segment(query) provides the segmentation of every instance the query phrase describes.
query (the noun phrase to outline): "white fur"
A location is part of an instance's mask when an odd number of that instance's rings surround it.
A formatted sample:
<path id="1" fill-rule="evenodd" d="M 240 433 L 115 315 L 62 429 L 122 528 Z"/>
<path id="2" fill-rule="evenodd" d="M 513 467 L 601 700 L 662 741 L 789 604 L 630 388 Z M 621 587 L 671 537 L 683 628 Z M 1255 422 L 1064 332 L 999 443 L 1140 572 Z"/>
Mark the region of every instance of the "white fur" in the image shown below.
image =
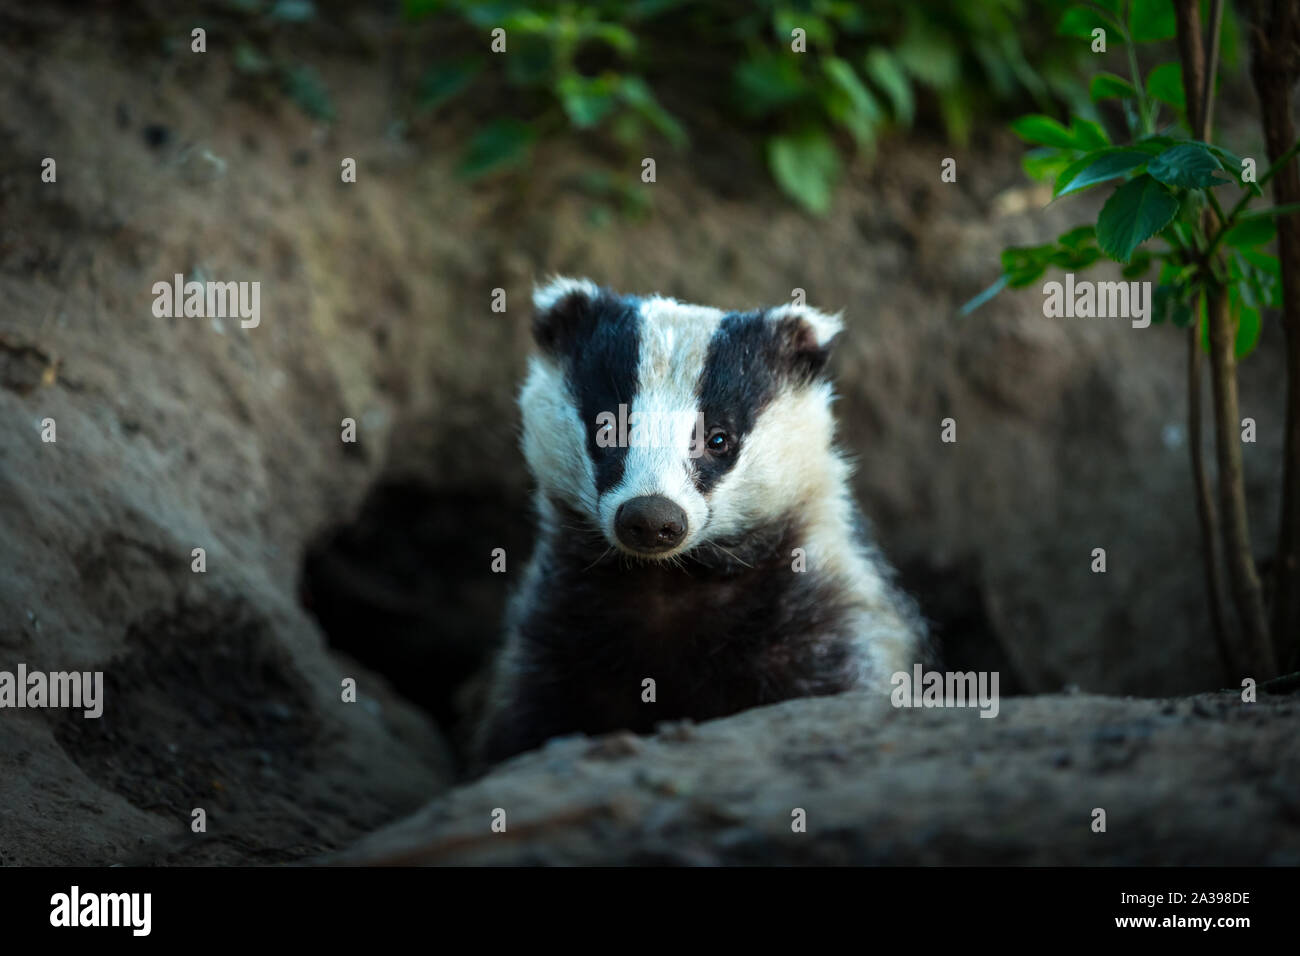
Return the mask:
<path id="1" fill-rule="evenodd" d="M 530 362 L 529 373 L 520 396 L 520 404 L 523 414 L 523 452 L 531 473 L 544 491 L 570 504 L 588 516 L 597 515 L 599 507 L 593 465 L 587 450 L 586 428 L 579 415 L 576 402 L 569 389 L 562 370 L 545 356 L 535 356 Z"/>
<path id="2" fill-rule="evenodd" d="M 564 297 L 575 291 L 582 292 L 588 296 L 595 296 L 599 290 L 592 280 L 553 276 L 546 284 L 535 287 L 533 293 L 533 306 L 539 313 L 549 310 Z"/>
<path id="3" fill-rule="evenodd" d="M 819 347 L 826 347 L 843 329 L 842 313 L 829 314 L 810 307 L 791 304 L 786 304 L 769 310 L 768 317 L 774 322 L 791 316 L 799 318 L 806 322 L 813 331 L 815 340 Z"/>
<path id="4" fill-rule="evenodd" d="M 709 505 L 691 481 L 692 463 L 689 455 L 697 407 L 696 385 L 706 358 L 709 342 L 725 313 L 713 308 L 683 304 L 667 298 L 652 297 L 641 304 L 641 340 L 638 373 L 638 390 L 629 410 L 638 414 L 671 416 L 671 440 L 627 449 L 622 481 L 600 498 L 599 523 L 611 543 L 626 551 L 614 533 L 614 516 L 621 505 L 639 496 L 662 495 L 674 501 L 687 515 L 687 534 L 674 550 L 654 556 L 663 559 L 693 548 L 700 540 L 708 519 Z"/>

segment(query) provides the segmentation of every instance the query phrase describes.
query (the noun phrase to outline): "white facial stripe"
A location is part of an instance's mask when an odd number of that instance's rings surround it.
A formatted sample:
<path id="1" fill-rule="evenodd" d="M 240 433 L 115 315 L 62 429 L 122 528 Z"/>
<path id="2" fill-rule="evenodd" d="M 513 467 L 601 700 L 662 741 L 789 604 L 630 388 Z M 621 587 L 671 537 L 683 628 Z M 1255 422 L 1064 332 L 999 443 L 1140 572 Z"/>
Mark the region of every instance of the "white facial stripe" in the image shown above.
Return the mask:
<path id="1" fill-rule="evenodd" d="M 737 534 L 796 508 L 804 519 L 816 523 L 818 516 L 807 509 L 839 507 L 840 492 L 849 474 L 849 466 L 831 452 L 835 424 L 830 410 L 831 390 L 829 383 L 810 388 L 780 391 L 762 411 L 742 444 L 736 462 L 709 494 L 713 505 L 709 531 L 711 537 L 725 537 Z"/>
<path id="2" fill-rule="evenodd" d="M 530 362 L 528 377 L 521 393 L 520 403 L 523 410 L 523 452 L 533 475 L 545 484 L 545 490 L 556 495 L 562 500 L 581 503 L 581 510 L 587 514 L 596 514 L 599 498 L 595 484 L 594 467 L 588 452 L 586 432 L 562 370 L 545 357 L 535 356 Z"/>
<path id="3" fill-rule="evenodd" d="M 669 498 L 685 511 L 688 521 L 688 534 L 677 550 L 686 550 L 696 542 L 708 518 L 708 504 L 693 484 L 690 451 L 698 401 L 696 389 L 711 339 L 725 313 L 715 308 L 683 304 L 667 298 L 655 297 L 642 301 L 638 366 L 638 390 L 629 409 L 643 418 L 653 415 L 672 439 L 664 442 L 665 434 L 656 434 L 648 447 L 628 447 L 621 482 L 602 497 L 600 505 L 601 524 L 614 541 L 613 521 L 619 506 L 635 497 L 658 494 Z"/>

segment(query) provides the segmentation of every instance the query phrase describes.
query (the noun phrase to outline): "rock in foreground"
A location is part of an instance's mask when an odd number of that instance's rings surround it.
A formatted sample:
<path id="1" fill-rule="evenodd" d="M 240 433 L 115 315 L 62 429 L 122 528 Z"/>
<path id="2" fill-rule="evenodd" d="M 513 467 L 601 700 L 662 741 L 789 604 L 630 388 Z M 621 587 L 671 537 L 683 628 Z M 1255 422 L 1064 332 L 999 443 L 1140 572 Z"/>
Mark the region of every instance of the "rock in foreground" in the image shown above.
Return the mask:
<path id="1" fill-rule="evenodd" d="M 1261 694 L 1259 703 L 1242 703 L 1239 694 L 1224 692 L 1164 701 L 1064 695 L 1007 699 L 995 719 L 981 719 L 976 709 L 893 710 L 858 695 L 788 702 L 705 724 L 664 726 L 655 736 L 566 737 L 502 765 L 485 777 L 443 795 L 413 816 L 370 836 L 334 862 L 407 864 L 743 864 L 1300 865 L 1300 761 L 1296 696 Z M 806 810 L 807 832 L 792 832 L 796 808 Z M 1093 832 L 1094 809 L 1105 810 L 1106 832 Z M 494 811 L 505 811 L 505 832 L 493 832 Z"/>

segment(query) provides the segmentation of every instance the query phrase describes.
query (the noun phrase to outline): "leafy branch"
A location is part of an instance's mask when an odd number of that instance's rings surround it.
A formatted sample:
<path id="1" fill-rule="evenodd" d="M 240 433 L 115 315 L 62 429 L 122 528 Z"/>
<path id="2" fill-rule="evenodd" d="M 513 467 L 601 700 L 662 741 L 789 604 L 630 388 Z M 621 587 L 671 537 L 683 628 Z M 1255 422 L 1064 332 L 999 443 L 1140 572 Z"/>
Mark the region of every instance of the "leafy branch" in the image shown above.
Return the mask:
<path id="1" fill-rule="evenodd" d="M 1283 202 L 1269 208 L 1251 209 L 1266 183 L 1291 166 L 1300 149 L 1297 139 L 1257 179 L 1256 164 L 1210 142 L 1214 84 L 1224 12 L 1222 0 L 1211 2 L 1209 44 L 1203 44 L 1196 0 L 1103 0 L 1070 8 L 1062 22 L 1061 31 L 1104 45 L 1108 32 L 1122 38 L 1132 80 L 1108 72 L 1095 76 L 1089 86 L 1093 115 L 1099 102 L 1118 99 L 1124 110 L 1127 141 L 1114 143 L 1101 123 L 1077 110 L 1065 124 L 1043 113 L 1020 118 L 1011 129 L 1037 149 L 1025 159 L 1028 173 L 1054 178 L 1053 201 L 1102 186 L 1111 190 L 1094 224 L 1073 228 L 1050 243 L 1003 250 L 1001 277 L 962 308 L 968 315 L 1003 289 L 1030 287 L 1050 268 L 1085 270 L 1105 257 L 1122 264 L 1125 279 L 1138 279 L 1159 265 L 1151 319 L 1189 329 L 1189 423 L 1214 631 L 1226 663 L 1266 679 L 1277 667 L 1258 572 L 1251 552 L 1243 483 L 1236 378 L 1237 361 L 1249 355 L 1258 342 L 1263 310 L 1285 307 L 1283 272 L 1277 254 L 1270 251 L 1278 220 L 1300 211 L 1300 202 Z M 1224 562 L 1229 572 L 1239 631 L 1231 645 L 1225 639 L 1219 597 L 1222 588 L 1216 555 L 1217 524 L 1200 454 L 1200 350 L 1211 355 Z M 1142 77 L 1137 45 L 1178 37 L 1181 60 L 1157 65 Z M 1234 186 L 1242 192 L 1227 212 L 1218 191 Z M 1157 134 L 1161 111 L 1169 113 L 1167 125 Z M 1157 238 L 1165 247 L 1144 247 Z"/>

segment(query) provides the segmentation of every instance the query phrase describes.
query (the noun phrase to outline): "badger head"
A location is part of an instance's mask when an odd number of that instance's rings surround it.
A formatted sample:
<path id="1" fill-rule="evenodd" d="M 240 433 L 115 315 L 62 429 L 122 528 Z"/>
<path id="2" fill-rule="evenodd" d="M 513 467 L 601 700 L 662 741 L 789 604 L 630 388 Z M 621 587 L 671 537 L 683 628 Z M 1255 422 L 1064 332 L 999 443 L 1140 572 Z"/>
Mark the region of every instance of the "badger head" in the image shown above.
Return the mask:
<path id="1" fill-rule="evenodd" d="M 524 455 L 540 490 L 543 510 L 560 505 L 582 517 L 605 545 L 641 559 L 666 560 L 712 545 L 729 548 L 755 529 L 840 502 L 846 468 L 834 452 L 830 385 L 824 374 L 831 341 L 841 329 L 840 319 L 800 305 L 730 313 L 660 297 L 639 298 L 614 294 L 586 280 L 557 279 L 535 290 L 533 332 L 538 348 L 521 395 Z M 560 522 L 559 534 L 578 534 L 582 531 Z"/>

